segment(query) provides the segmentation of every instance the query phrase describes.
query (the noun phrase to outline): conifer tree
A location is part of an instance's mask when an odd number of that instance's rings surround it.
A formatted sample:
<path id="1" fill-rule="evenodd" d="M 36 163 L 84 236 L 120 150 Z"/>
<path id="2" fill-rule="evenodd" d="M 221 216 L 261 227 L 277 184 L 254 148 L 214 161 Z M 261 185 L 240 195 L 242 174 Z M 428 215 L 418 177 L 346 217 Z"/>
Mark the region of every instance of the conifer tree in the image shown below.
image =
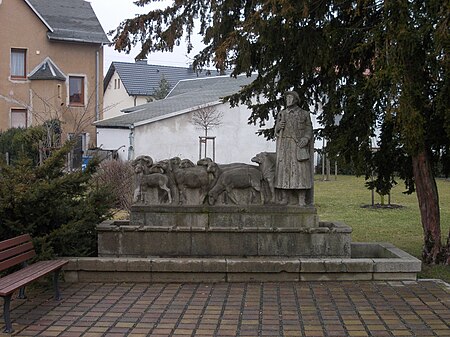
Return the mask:
<path id="1" fill-rule="evenodd" d="M 170 84 L 167 80 L 163 74 L 160 80 L 158 88 L 155 89 L 153 95 L 153 97 L 157 100 L 163 99 L 167 96 L 170 91 Z"/>
<path id="2" fill-rule="evenodd" d="M 0 162 L 0 238 L 8 238 L 27 233 L 31 234 L 38 244 L 41 256 L 59 255 L 70 256 L 78 256 L 95 255 L 97 251 L 96 245 L 97 239 L 95 226 L 106 218 L 112 205 L 109 191 L 104 190 L 101 186 L 94 186 L 90 184 L 91 178 L 96 166 L 93 160 L 85 171 L 65 172 L 67 157 L 74 143 L 67 142 L 62 148 L 53 152 L 39 167 L 26 153 L 19 156 L 19 159 L 10 165 Z M 23 129 L 20 131 L 25 134 L 30 131 Z"/>
<path id="3" fill-rule="evenodd" d="M 322 102 L 325 109 L 319 118 L 324 127 L 321 135 L 330 140 L 329 150 L 357 164 L 361 170 L 368 170 L 367 163 L 371 163 L 373 157 L 370 139 L 376 134 L 377 126 L 393 120 L 392 138 L 408 159 L 402 158 L 406 164 L 398 167 L 400 171 L 383 173 L 385 177 L 396 173 L 405 178 L 408 191 L 416 190 L 420 210 L 424 236 L 423 259 L 426 263 L 450 262 L 450 238 L 446 245 L 441 243 L 439 201 L 434 172 L 437 162 L 442 163 L 444 174 L 449 172 L 450 142 L 450 109 L 448 104 L 450 71 L 448 26 L 450 18 L 450 2 L 443 0 L 419 0 L 415 1 L 393 0 L 322 0 L 220 0 L 176 0 L 164 10 L 155 10 L 122 22 L 115 32 L 114 41 L 116 49 L 128 52 L 138 41 L 142 42 L 142 49 L 138 57 L 143 59 L 149 52 L 170 51 L 187 35 L 188 52 L 192 49 L 191 38 L 197 21 L 205 47 L 194 59 L 194 66 L 202 67 L 214 64 L 219 70 L 232 69 L 232 75 L 258 73 L 256 80 L 237 94 L 228 98 L 232 104 L 245 103 L 253 110 L 248 122 L 263 125 L 270 115 L 275 116 L 281 107 L 281 93 L 294 89 L 300 94 L 304 107 Z M 137 0 L 136 5 L 144 6 L 152 0 Z M 260 95 L 266 99 L 252 103 L 251 98 Z M 339 125 L 335 125 L 336 115 L 342 116 Z M 264 135 L 272 137 L 272 130 L 265 130 Z"/>

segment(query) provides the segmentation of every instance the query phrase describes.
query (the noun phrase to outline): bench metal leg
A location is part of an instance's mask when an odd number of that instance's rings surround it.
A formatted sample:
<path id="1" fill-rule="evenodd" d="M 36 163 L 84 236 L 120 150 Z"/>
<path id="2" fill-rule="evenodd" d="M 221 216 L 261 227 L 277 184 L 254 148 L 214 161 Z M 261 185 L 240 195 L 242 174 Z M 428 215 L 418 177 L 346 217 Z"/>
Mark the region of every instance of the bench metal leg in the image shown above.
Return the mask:
<path id="1" fill-rule="evenodd" d="M 19 292 L 17 298 L 20 299 L 26 299 L 27 297 L 25 291 L 25 287 L 21 287 L 19 290 Z"/>
<path id="2" fill-rule="evenodd" d="M 10 315 L 10 307 L 11 297 L 12 295 L 11 294 L 4 297 L 3 315 L 4 317 L 5 327 L 3 331 L 3 332 L 8 333 L 12 333 L 13 331 Z"/>
<path id="3" fill-rule="evenodd" d="M 55 300 L 61 300 L 62 298 L 60 293 L 58 284 L 59 276 L 60 269 L 59 269 L 55 271 L 53 275 L 53 282 L 55 294 Z"/>

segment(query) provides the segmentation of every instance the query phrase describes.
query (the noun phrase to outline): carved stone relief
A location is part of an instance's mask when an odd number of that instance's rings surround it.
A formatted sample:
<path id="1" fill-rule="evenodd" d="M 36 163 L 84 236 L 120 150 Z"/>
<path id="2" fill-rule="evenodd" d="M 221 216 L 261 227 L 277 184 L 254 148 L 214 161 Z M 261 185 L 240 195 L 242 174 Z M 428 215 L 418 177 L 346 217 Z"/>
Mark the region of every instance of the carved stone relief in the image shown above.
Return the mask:
<path id="1" fill-rule="evenodd" d="M 299 98 L 297 92 L 292 91 L 285 93 L 286 101 L 286 108 L 279 113 L 275 127 L 276 143 L 276 153 L 262 152 L 257 154 L 250 160 L 258 165 L 241 163 L 219 164 L 214 162 L 209 158 L 201 159 L 195 164 L 188 159 L 183 159 L 176 157 L 154 163 L 153 159 L 148 156 L 139 156 L 133 162 L 135 174 L 135 182 L 134 203 L 149 204 L 200 205 L 204 204 L 215 205 L 261 205 L 268 204 L 283 205 L 292 204 L 303 206 L 313 203 L 309 197 L 313 184 L 311 157 L 313 150 L 312 146 L 313 132 L 310 114 L 298 106 Z"/>

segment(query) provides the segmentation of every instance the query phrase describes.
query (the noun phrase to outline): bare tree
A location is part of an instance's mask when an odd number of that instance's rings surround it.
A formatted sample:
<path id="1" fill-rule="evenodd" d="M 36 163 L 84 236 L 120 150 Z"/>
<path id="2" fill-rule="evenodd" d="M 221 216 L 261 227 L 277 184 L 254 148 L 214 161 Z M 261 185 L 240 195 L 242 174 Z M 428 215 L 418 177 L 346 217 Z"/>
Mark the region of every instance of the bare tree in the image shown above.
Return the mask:
<path id="1" fill-rule="evenodd" d="M 193 114 L 192 118 L 191 123 L 198 128 L 204 130 L 204 136 L 208 138 L 208 131 L 212 129 L 221 125 L 222 123 L 223 113 L 219 111 L 213 106 L 203 105 L 198 108 Z"/>
<path id="2" fill-rule="evenodd" d="M 130 162 L 124 162 L 117 160 L 105 160 L 100 163 L 99 169 L 94 176 L 94 183 L 107 188 L 111 193 L 115 206 L 114 212 L 124 211 L 129 214 L 131 207 L 133 196 L 133 179 L 134 171 Z"/>
<path id="3" fill-rule="evenodd" d="M 62 143 L 61 137 L 63 132 L 68 135 L 71 134 L 73 139 L 79 136 L 95 121 L 96 115 L 91 111 L 95 111 L 95 92 L 93 91 L 89 96 L 84 106 L 74 108 L 65 104 L 60 96 L 43 97 L 34 90 L 30 90 L 30 96 L 29 103 L 25 100 L 9 95 L 4 95 L 0 93 L 0 99 L 5 101 L 22 107 L 28 111 L 32 119 L 45 128 L 47 134 L 46 139 L 40 143 L 41 163 L 49 156 L 54 149 L 61 147 Z M 115 106 L 104 108 L 98 107 L 98 111 L 105 112 Z M 40 104 L 35 104 L 37 100 Z M 37 110 L 36 105 L 40 107 Z"/>
<path id="4" fill-rule="evenodd" d="M 192 117 L 191 123 L 198 128 L 204 130 L 204 136 L 199 136 L 199 159 L 203 158 L 202 157 L 202 147 L 204 147 L 204 153 L 203 157 L 207 157 L 207 146 L 208 140 L 212 142 L 212 156 L 215 161 L 215 137 L 208 137 L 208 131 L 215 127 L 221 126 L 223 116 L 222 112 L 218 111 L 215 106 L 207 105 L 202 105 L 197 108 Z"/>

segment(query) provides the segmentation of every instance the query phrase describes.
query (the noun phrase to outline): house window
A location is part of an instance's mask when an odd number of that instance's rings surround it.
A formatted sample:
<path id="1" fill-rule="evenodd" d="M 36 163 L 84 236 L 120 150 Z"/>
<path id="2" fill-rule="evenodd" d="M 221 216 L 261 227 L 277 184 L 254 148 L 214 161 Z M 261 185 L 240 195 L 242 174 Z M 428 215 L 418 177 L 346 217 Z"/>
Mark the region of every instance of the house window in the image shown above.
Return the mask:
<path id="1" fill-rule="evenodd" d="M 25 109 L 11 109 L 11 127 L 14 128 L 26 128 L 27 126 L 27 110 Z"/>
<path id="2" fill-rule="evenodd" d="M 78 135 L 71 133 L 67 135 L 70 141 L 71 140 L 75 139 L 74 146 L 69 154 L 69 169 L 72 170 L 77 170 L 82 168 L 84 151 L 87 147 L 87 136 L 84 132 Z"/>
<path id="3" fill-rule="evenodd" d="M 72 105 L 76 105 L 80 106 L 84 105 L 84 77 L 70 76 L 69 79 L 69 104 Z"/>
<path id="4" fill-rule="evenodd" d="M 10 67 L 11 78 L 16 78 L 22 79 L 26 78 L 26 50 L 24 49 L 13 49 L 15 48 L 11 49 L 11 69 Z"/>
<path id="5" fill-rule="evenodd" d="M 114 89 L 120 89 L 120 79 L 115 79 L 114 82 Z"/>

